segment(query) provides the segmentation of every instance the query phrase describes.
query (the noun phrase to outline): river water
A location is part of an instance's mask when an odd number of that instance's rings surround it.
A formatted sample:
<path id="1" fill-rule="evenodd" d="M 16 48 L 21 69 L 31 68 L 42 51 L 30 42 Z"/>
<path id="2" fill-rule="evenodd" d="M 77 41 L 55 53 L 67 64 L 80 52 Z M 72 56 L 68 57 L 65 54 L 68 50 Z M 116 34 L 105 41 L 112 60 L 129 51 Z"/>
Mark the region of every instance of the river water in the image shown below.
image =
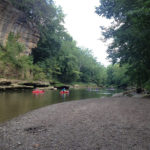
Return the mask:
<path id="1" fill-rule="evenodd" d="M 13 118 L 21 114 L 23 114 L 34 109 L 35 109 L 49 105 L 62 102 L 76 100 L 92 98 L 98 98 L 106 96 L 113 96 L 111 95 L 120 91 L 116 90 L 111 90 L 105 89 L 101 90 L 95 89 L 71 89 L 69 95 L 60 95 L 58 90 L 54 91 L 45 91 L 45 93 L 44 94 L 34 95 L 31 90 L 13 91 L 1 92 L 0 95 L 0 123 L 4 122 Z"/>

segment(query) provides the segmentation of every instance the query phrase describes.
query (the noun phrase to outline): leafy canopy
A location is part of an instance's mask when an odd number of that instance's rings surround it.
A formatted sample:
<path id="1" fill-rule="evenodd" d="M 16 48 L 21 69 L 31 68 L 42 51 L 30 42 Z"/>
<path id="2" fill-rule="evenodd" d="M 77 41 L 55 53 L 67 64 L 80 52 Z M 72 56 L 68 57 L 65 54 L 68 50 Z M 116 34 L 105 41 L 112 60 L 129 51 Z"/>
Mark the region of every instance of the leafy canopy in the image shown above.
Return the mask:
<path id="1" fill-rule="evenodd" d="M 115 22 L 110 28 L 103 30 L 103 34 L 106 39 L 113 38 L 113 42 L 109 47 L 107 51 L 109 55 L 109 58 L 111 58 L 113 63 L 119 62 L 120 64 L 124 64 L 128 63 L 130 67 L 128 68 L 128 72 L 133 80 L 137 83 L 137 85 L 141 87 L 143 83 L 147 82 L 149 80 L 150 76 L 150 49 L 150 41 L 149 43 L 150 37 L 150 1 L 146 0 L 100 0 L 100 6 L 96 8 L 96 13 L 101 16 L 103 16 L 109 19 L 112 18 L 116 21 Z"/>

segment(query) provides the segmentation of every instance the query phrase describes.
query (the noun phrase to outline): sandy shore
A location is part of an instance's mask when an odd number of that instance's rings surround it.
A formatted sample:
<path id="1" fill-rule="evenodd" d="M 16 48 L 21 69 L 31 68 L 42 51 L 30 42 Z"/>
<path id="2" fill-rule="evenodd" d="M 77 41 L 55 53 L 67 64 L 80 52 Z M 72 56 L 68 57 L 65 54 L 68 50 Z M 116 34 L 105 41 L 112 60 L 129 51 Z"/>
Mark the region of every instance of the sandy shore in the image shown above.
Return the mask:
<path id="1" fill-rule="evenodd" d="M 150 99 L 132 98 L 124 97 L 120 98 L 112 97 L 114 98 L 93 99 L 60 103 L 35 110 L 12 120 L 3 124 L 0 124 L 0 150 L 32 150 L 36 149 L 41 150 L 150 150 Z"/>

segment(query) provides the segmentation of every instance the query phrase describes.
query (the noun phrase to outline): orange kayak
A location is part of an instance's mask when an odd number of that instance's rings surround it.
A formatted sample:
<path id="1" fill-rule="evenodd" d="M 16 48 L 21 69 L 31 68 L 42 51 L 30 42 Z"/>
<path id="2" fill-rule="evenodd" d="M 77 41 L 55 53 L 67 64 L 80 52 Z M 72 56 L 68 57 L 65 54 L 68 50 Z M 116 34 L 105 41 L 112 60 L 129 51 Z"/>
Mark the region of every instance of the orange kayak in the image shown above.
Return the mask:
<path id="1" fill-rule="evenodd" d="M 44 90 L 33 90 L 32 93 L 35 94 L 44 93 Z"/>
<path id="2" fill-rule="evenodd" d="M 60 94 L 69 94 L 69 91 L 60 91 Z"/>

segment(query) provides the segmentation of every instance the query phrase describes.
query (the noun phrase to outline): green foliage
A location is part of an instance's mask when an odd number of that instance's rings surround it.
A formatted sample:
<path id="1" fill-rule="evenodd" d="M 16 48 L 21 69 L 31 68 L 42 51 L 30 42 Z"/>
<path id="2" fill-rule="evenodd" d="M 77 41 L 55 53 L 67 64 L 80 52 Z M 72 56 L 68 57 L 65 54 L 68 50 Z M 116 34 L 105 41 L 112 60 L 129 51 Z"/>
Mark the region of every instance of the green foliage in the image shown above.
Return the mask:
<path id="1" fill-rule="evenodd" d="M 7 42 L 6 47 L 2 47 L 0 51 L 0 56 L 9 63 L 15 65 L 13 66 L 24 74 L 24 78 L 28 78 L 26 72 L 30 72 L 33 76 L 33 80 L 43 80 L 56 81 L 62 83 L 82 82 L 87 83 L 94 83 L 100 86 L 104 86 L 106 82 L 107 76 L 107 72 L 105 67 L 98 62 L 96 60 L 93 56 L 90 50 L 77 47 L 76 42 L 72 38 L 66 31 L 62 24 L 64 20 L 64 15 L 60 7 L 56 7 L 52 0 L 11 0 L 9 1 L 18 9 L 24 12 L 27 17 L 26 21 L 30 20 L 30 22 L 34 23 L 39 31 L 40 35 L 40 39 L 38 43 L 36 48 L 32 50 L 32 57 L 20 55 L 24 49 L 23 45 L 18 42 L 18 37 L 11 34 L 10 35 Z"/>
<path id="2" fill-rule="evenodd" d="M 104 66 L 97 62 L 95 58 L 93 56 L 90 50 L 86 49 L 80 49 L 79 53 L 78 54 L 78 63 L 81 74 L 80 77 L 80 81 L 83 82 L 91 82 L 95 83 L 100 86 L 101 84 L 104 85 L 106 80 L 106 73 L 105 69 L 106 70 Z"/>
<path id="3" fill-rule="evenodd" d="M 45 73 L 44 75 L 43 69 L 38 66 L 39 65 L 34 65 L 33 70 L 33 80 L 39 80 L 37 81 L 41 80 L 45 80 L 46 78 Z"/>
<path id="4" fill-rule="evenodd" d="M 14 35 L 14 33 L 10 33 L 9 35 L 5 46 L 1 46 L 0 49 L 0 58 L 1 68 L 0 66 L 1 76 L 3 77 L 7 77 L 22 78 L 23 75 L 23 78 L 26 78 L 26 75 L 29 70 L 33 70 L 32 69 L 33 64 L 32 57 L 26 56 L 23 55 L 23 50 L 24 52 L 25 48 L 19 41 L 19 35 Z"/>
<path id="5" fill-rule="evenodd" d="M 51 0 L 10 0 L 13 5 L 17 8 L 24 12 L 29 20 L 35 25 L 36 22 L 36 26 L 40 34 L 40 39 L 37 46 L 32 52 L 34 63 L 36 63 L 44 61 L 47 59 L 51 59 L 51 58 L 56 56 L 58 51 L 60 50 L 61 44 L 61 39 L 64 37 L 62 36 L 64 33 L 64 28 L 62 24 L 64 17 L 64 15 L 60 7 L 56 7 L 53 1 Z"/>
<path id="6" fill-rule="evenodd" d="M 111 65 L 107 67 L 107 84 L 110 85 L 118 86 L 119 87 L 124 87 L 122 88 L 129 86 L 130 82 L 129 77 L 127 74 L 128 65 L 124 65 L 120 67 L 118 64 L 114 64 L 116 65 Z"/>
<path id="7" fill-rule="evenodd" d="M 76 63 L 77 61 L 76 57 L 72 55 L 67 55 L 69 56 L 64 56 L 61 61 L 61 73 L 62 73 L 60 77 L 60 80 L 61 78 L 62 82 L 69 83 L 75 81 L 79 78 L 79 74 L 80 74 L 77 67 Z"/>
<path id="8" fill-rule="evenodd" d="M 145 83 L 144 87 L 146 90 L 150 92 L 150 80 L 149 80 Z"/>
<path id="9" fill-rule="evenodd" d="M 40 56 L 44 58 L 45 59 L 38 59 L 37 63 L 35 60 L 35 62 L 43 71 L 43 72 L 48 80 L 53 80 L 65 83 L 70 83 L 78 81 L 79 82 L 88 82 L 88 83 L 92 82 L 97 84 L 98 85 L 104 85 L 106 81 L 106 70 L 102 65 L 97 62 L 91 53 L 88 49 L 82 49 L 76 46 L 76 42 L 74 41 L 70 35 L 64 32 L 60 45 L 60 49 L 56 54 L 58 55 L 48 55 L 47 53 L 46 57 L 43 57 L 42 52 Z M 36 52 L 32 52 L 35 54 L 33 54 L 34 58 L 37 59 L 36 54 L 35 56 Z"/>
<path id="10" fill-rule="evenodd" d="M 75 43 L 69 35 L 65 34 L 64 33 L 64 38 L 63 38 L 64 40 L 62 42 L 60 52 L 58 54 L 58 60 L 60 68 L 61 73 L 58 77 L 60 81 L 67 83 L 70 83 L 77 80 L 79 77 L 80 72 L 79 71 L 77 63 L 78 59 L 76 55 L 75 56 L 75 52 L 77 48 Z"/>
<path id="11" fill-rule="evenodd" d="M 104 86 L 105 84 L 122 86 L 128 84 L 128 76 L 126 76 L 126 66 L 119 67 L 119 65 L 109 66 L 107 69 L 93 57 L 92 52 L 88 49 L 81 48 L 77 47 L 76 42 L 72 38 L 66 31 L 62 24 L 64 20 L 64 15 L 61 8 L 56 6 L 52 0 L 10 0 L 11 3 L 18 9 L 22 11 L 26 14 L 25 21 L 29 21 L 35 25 L 35 23 L 40 35 L 40 39 L 38 43 L 36 48 L 32 50 L 32 56 L 26 56 L 22 54 L 25 48 L 19 41 L 19 35 L 15 35 L 12 33 L 9 34 L 7 42 L 5 46 L 0 46 L 0 74 L 3 76 L 8 76 L 18 78 L 26 79 L 33 78 L 33 80 L 47 80 L 59 83 L 67 83 L 80 82 L 85 84 L 89 84 L 93 83 L 99 86 Z M 120 41 L 118 39 L 121 31 L 117 30 L 110 29 L 106 37 L 112 37 L 115 35 L 116 41 Z M 107 17 L 111 17 L 114 7 L 110 7 L 108 12 Z M 102 14 L 102 12 L 107 11 L 105 7 L 101 6 L 103 7 L 100 11 L 97 7 L 97 12 Z M 118 54 L 114 55 L 111 50 L 108 50 L 115 60 L 119 59 L 117 58 Z M 103 2 L 108 4 L 104 6 L 107 6 L 111 3 L 112 5 L 113 1 L 111 0 L 106 2 L 102 0 Z M 118 21 L 121 15 L 116 16 Z M 127 20 L 122 17 L 122 20 Z M 126 14 L 121 14 L 124 16 Z M 123 60 L 119 57 L 121 61 Z M 137 72 L 134 71 L 130 73 Z"/>
<path id="12" fill-rule="evenodd" d="M 129 64 L 128 75 L 129 73 L 131 79 L 136 83 L 138 87 L 142 87 L 150 78 L 150 50 L 149 52 L 150 44 L 150 1 L 140 0 L 102 0 L 100 1 L 101 5 L 96 9 L 97 14 L 105 17 L 109 19 L 113 18 L 115 21 L 114 25 L 108 29 L 104 29 L 103 35 L 104 34 L 105 39 L 113 38 L 113 43 L 109 46 L 108 50 L 109 58 L 111 58 L 113 63 L 119 62 L 120 64 L 124 64 L 128 63 Z"/>
<path id="13" fill-rule="evenodd" d="M 30 21 L 34 22 L 38 25 L 45 25 L 52 21 L 55 17 L 57 12 L 56 11 L 54 3 L 52 0 L 9 0 L 13 5 L 14 6 L 18 9 L 24 12 Z"/>
<path id="14" fill-rule="evenodd" d="M 18 37 L 20 36 L 16 36 L 12 33 L 10 33 L 8 37 L 8 39 L 6 43 L 6 46 L 2 48 L 1 49 L 1 60 L 2 60 L 7 63 L 8 62 L 10 62 L 14 64 L 17 64 L 19 58 L 18 56 L 22 51 L 23 53 L 24 47 L 21 43 L 18 42 Z"/>

